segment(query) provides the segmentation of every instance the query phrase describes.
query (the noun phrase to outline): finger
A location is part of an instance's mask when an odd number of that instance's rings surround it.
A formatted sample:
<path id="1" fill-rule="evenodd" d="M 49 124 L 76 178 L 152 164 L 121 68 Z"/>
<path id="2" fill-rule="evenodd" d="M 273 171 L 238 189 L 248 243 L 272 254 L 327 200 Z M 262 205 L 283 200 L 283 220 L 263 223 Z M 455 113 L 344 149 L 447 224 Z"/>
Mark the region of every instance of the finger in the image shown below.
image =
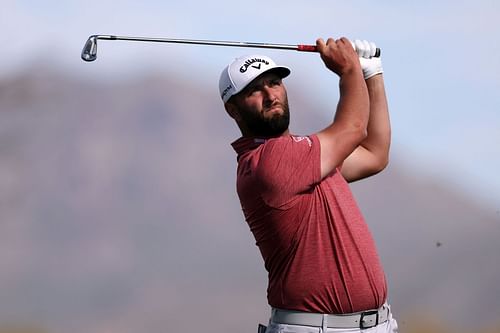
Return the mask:
<path id="1" fill-rule="evenodd" d="M 368 41 L 366 40 L 362 40 L 363 48 L 362 47 L 362 52 L 361 56 L 365 58 L 369 58 L 371 57 L 370 50 L 370 45 Z"/>
<path id="2" fill-rule="evenodd" d="M 355 40 L 354 45 L 355 43 L 355 49 L 359 57 L 366 58 L 367 58 L 367 53 L 366 45 L 365 41 L 361 40 Z"/>
<path id="3" fill-rule="evenodd" d="M 354 47 L 357 53 L 360 55 L 361 50 L 363 46 L 363 44 L 361 40 L 356 39 L 354 42 Z"/>
<path id="4" fill-rule="evenodd" d="M 369 42 L 370 46 L 370 52 L 369 56 L 371 57 L 375 56 L 377 47 L 376 48 L 376 44 L 372 42 Z"/>
<path id="5" fill-rule="evenodd" d="M 341 42 L 345 44 L 350 43 L 349 39 L 345 37 L 342 37 L 338 40 Z"/>
<path id="6" fill-rule="evenodd" d="M 344 46 L 351 46 L 352 48 L 352 44 L 348 38 L 344 37 L 343 37 L 338 40 L 338 43 L 343 45 Z"/>
<path id="7" fill-rule="evenodd" d="M 324 40 L 322 38 L 318 38 L 316 41 L 316 46 L 317 50 L 321 53 L 323 52 L 326 46 Z"/>
<path id="8" fill-rule="evenodd" d="M 374 54 L 375 56 L 376 47 L 372 47 L 375 45 L 365 40 L 356 40 L 355 43 L 355 47 L 357 54 L 358 52 L 359 57 L 366 58 L 371 58 Z"/>
<path id="9" fill-rule="evenodd" d="M 332 38 L 328 38 L 326 42 L 320 52 L 324 55 L 328 54 L 329 53 L 336 52 L 336 51 L 338 48 L 337 42 Z"/>

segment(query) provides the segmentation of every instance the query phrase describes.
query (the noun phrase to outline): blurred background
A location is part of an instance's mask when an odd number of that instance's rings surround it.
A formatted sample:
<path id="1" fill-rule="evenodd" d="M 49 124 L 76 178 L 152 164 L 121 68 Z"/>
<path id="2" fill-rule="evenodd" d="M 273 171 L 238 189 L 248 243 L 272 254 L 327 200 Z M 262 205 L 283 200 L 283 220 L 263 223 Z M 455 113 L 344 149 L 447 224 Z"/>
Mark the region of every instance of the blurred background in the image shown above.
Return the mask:
<path id="1" fill-rule="evenodd" d="M 88 64 L 80 59 L 80 52 L 90 34 L 103 34 L 297 44 L 314 44 L 316 38 L 341 37 L 373 40 L 381 49 L 393 129 L 391 164 L 383 174 L 352 185 L 377 243 L 389 284 L 389 297 L 402 332 L 500 332 L 500 241 L 500 111 L 500 27 L 497 22 L 500 4 L 494 0 L 420 2 L 260 1 L 233 2 L 225 0 L 180 2 L 160 1 L 56 1 L 2 0 L 0 19 L 2 54 L 0 64 L 0 332 L 92 333 L 173 332 L 185 331 L 222 332 L 255 332 L 258 322 L 267 323 L 266 276 L 261 257 L 241 213 L 235 189 L 235 154 L 229 144 L 240 136 L 236 126 L 224 111 L 218 93 L 218 77 L 225 64 L 241 54 L 263 53 L 292 68 L 292 75 L 286 79 L 292 115 L 291 128 L 295 134 L 308 134 L 324 128 L 332 118 L 338 97 L 338 79 L 324 67 L 317 54 L 206 46 L 100 41 L 97 61 Z"/>

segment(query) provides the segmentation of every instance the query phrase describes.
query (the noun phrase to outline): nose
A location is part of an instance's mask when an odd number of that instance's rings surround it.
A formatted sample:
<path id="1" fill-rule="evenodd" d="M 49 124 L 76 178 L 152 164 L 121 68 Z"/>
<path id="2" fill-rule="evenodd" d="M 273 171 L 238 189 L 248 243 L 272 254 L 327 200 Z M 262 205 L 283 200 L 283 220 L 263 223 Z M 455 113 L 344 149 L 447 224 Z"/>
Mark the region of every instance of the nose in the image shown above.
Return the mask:
<path id="1" fill-rule="evenodd" d="M 267 101 L 272 103 L 277 97 L 276 92 L 276 91 L 269 86 L 267 85 L 266 84 L 263 88 L 263 94 L 266 100 Z"/>

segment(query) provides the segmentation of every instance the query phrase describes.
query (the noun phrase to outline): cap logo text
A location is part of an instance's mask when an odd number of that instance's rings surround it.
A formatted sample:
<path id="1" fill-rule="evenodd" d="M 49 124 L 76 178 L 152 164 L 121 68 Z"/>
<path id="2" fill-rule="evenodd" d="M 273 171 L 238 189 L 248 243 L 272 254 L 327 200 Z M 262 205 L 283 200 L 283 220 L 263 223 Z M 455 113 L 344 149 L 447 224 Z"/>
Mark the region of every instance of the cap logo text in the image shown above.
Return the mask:
<path id="1" fill-rule="evenodd" d="M 250 59 L 246 60 L 244 64 L 240 67 L 240 71 L 241 73 L 245 73 L 248 69 L 250 66 L 260 70 L 262 62 L 263 63 L 266 65 L 269 65 L 269 63 L 267 60 L 258 58 L 252 58 L 254 59 Z M 256 63 L 258 63 L 258 65 L 252 65 Z"/>
<path id="2" fill-rule="evenodd" d="M 224 98 L 229 92 L 232 88 L 232 87 L 231 83 L 230 85 L 226 87 L 223 91 L 221 95 L 221 98 L 224 99 Z"/>

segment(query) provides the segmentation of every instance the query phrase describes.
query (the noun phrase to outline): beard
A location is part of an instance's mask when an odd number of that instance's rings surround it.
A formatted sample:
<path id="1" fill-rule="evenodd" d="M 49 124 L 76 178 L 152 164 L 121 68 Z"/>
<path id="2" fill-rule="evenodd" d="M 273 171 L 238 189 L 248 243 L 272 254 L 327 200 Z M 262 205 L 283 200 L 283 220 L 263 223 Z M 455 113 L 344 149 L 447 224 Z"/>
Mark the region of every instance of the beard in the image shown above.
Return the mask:
<path id="1" fill-rule="evenodd" d="M 254 136 L 263 137 L 272 137 L 279 136 L 288 129 L 290 120 L 289 106 L 286 98 L 283 103 L 279 103 L 283 111 L 282 113 L 275 113 L 269 118 L 264 117 L 265 112 L 263 113 L 259 113 L 251 110 L 247 110 L 244 108 L 240 114 L 246 127 Z"/>

